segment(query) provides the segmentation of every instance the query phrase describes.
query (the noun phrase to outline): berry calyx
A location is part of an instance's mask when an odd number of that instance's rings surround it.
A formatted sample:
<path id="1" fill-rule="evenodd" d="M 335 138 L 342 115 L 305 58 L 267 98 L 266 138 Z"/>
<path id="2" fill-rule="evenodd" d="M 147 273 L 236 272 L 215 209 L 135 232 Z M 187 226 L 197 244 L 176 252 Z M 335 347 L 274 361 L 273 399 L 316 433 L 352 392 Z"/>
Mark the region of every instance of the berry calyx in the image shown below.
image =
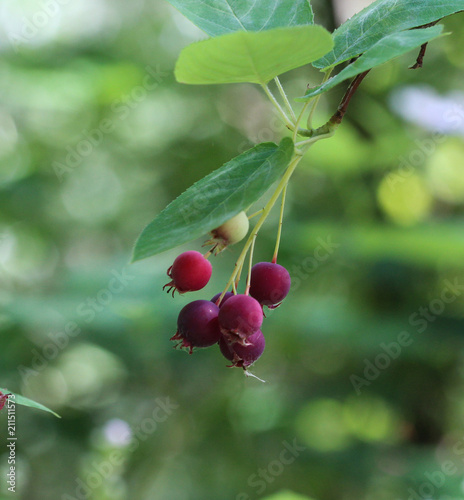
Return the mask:
<path id="1" fill-rule="evenodd" d="M 251 365 L 262 355 L 265 348 L 265 339 L 260 329 L 258 331 L 246 339 L 246 345 L 242 345 L 238 343 L 229 343 L 225 337 L 221 336 L 219 343 L 220 350 L 224 357 L 233 363 L 231 366 L 246 368 Z"/>
<path id="2" fill-rule="evenodd" d="M 163 291 L 168 286 L 168 294 L 172 289 L 172 295 L 177 290 L 180 294 L 187 292 L 201 290 L 209 281 L 212 274 L 212 265 L 199 251 L 186 251 L 178 256 L 174 261 L 173 265 L 168 269 L 167 274 L 172 280 L 163 287 Z"/>
<path id="3" fill-rule="evenodd" d="M 221 307 L 227 300 L 235 295 L 234 293 L 229 291 L 225 293 L 220 303 L 218 305 L 217 302 L 222 294 L 222 292 L 219 293 L 214 296 L 210 301 Z"/>
<path id="4" fill-rule="evenodd" d="M 238 294 L 228 299 L 222 306 L 219 312 L 219 323 L 221 331 L 228 341 L 233 342 L 240 342 L 243 346 L 247 338 L 259 330 L 263 321 L 263 313 L 261 305 L 254 298 L 247 295 Z"/>
<path id="5" fill-rule="evenodd" d="M 187 348 L 191 354 L 194 347 L 208 347 L 218 342 L 221 335 L 218 320 L 219 307 L 210 301 L 204 300 L 197 300 L 188 304 L 180 311 L 177 322 L 177 331 L 171 340 L 180 342 L 174 347 Z"/>
<path id="6" fill-rule="evenodd" d="M 212 239 L 206 243 L 216 245 L 215 252 L 216 254 L 222 251 L 228 246 L 239 242 L 245 237 L 249 229 L 249 220 L 245 212 L 242 211 L 230 219 L 219 227 L 211 231 Z"/>
<path id="7" fill-rule="evenodd" d="M 291 286 L 291 279 L 287 270 L 282 266 L 278 264 L 269 262 L 260 262 L 253 266 L 251 272 L 251 284 L 249 293 L 253 297 L 262 305 L 266 305 L 270 308 L 274 308 L 278 306 L 288 294 Z"/>

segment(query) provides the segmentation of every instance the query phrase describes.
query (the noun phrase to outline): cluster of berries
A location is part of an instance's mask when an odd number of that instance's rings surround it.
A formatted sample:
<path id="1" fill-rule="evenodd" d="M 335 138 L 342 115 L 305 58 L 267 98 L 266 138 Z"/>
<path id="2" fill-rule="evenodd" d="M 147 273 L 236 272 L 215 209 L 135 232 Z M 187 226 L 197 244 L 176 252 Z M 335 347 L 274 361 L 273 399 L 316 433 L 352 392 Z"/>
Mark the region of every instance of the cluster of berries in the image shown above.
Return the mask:
<path id="1" fill-rule="evenodd" d="M 231 362 L 231 366 L 241 367 L 245 370 L 261 356 L 265 347 L 265 341 L 261 328 L 264 316 L 263 307 L 276 308 L 288 294 L 291 283 L 290 275 L 284 267 L 276 263 L 261 262 L 254 265 L 251 270 L 249 290 L 244 294 L 237 294 L 230 292 L 216 294 L 211 300 L 197 300 L 188 304 L 180 311 L 177 322 L 177 333 L 170 339 L 177 342 L 176 347 L 187 348 L 192 354 L 193 348 L 208 347 L 218 343 L 223 356 Z M 171 280 L 164 288 L 182 293 L 200 290 L 209 282 L 212 272 L 212 265 L 207 259 L 211 252 L 204 256 L 198 251 L 187 251 L 178 256 L 167 272 Z"/>

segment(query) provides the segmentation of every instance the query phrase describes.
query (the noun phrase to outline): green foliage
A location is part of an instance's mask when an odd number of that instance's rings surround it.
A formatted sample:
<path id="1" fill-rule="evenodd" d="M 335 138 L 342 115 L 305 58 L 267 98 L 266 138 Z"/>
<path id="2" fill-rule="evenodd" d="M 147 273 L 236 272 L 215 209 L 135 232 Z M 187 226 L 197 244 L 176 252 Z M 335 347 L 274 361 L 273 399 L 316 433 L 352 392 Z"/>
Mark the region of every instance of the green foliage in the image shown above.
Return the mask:
<path id="1" fill-rule="evenodd" d="M 290 270 L 294 285 L 284 305 L 266 316 L 266 355 L 258 362 L 255 373 L 267 381 L 265 385 L 229 368 L 216 348 L 189 356 L 177 353 L 169 342 L 180 307 L 191 300 L 210 298 L 222 288 L 239 253 L 240 245 L 212 258 L 214 274 L 205 290 L 174 300 L 162 292 L 166 270 L 176 256 L 175 250 L 127 267 L 128 252 L 138 231 L 185 188 L 242 151 L 245 144 L 279 140 L 288 131 L 271 117 L 258 88 L 249 85 L 189 87 L 176 84 L 170 73 L 181 44 L 189 44 L 193 37 L 161 2 L 114 2 L 88 27 L 92 0 L 83 0 L 81 10 L 60 1 L 60 14 L 32 37 L 30 29 L 38 2 L 9 2 L 6 34 L 27 20 L 27 33 L 17 51 L 4 35 L 2 67 L 6 78 L 0 94 L 2 120 L 0 176 L 0 381 L 57 411 L 63 420 L 18 405 L 18 499 L 88 498 L 121 500 L 166 499 L 213 500 L 221 499 L 318 500 L 405 498 L 428 491 L 432 497 L 462 498 L 461 457 L 455 451 L 463 449 L 464 255 L 464 173 L 463 114 L 458 102 L 464 64 L 464 13 L 445 20 L 445 31 L 453 32 L 427 53 L 423 71 L 407 71 L 406 65 L 415 55 L 376 68 L 358 89 L 355 104 L 333 138 L 314 144 L 295 172 L 287 193 L 278 262 Z M 271 259 L 280 208 L 277 203 L 255 246 L 255 261 Z M 304 95 L 308 82 L 318 82 L 319 72 L 309 67 L 287 74 L 281 83 L 295 95 Z M 312 118 L 317 126 L 337 108 L 339 94 L 328 92 Z M 308 448 L 287 465 L 280 461 L 284 441 L 291 442 Z M 407 331 L 412 342 L 385 366 L 385 352 Z M 433 493 L 430 479 L 438 476 L 445 455 L 457 466 Z M 1 470 L 7 470 L 6 411 L 0 412 Z M 332 23 L 329 2 L 319 1 L 317 18 Z M 369 382 L 358 396 L 350 380 L 355 373 Z M 60 181 L 52 170 L 54 160 L 70 165 Z M 417 8 L 410 17 L 405 9 L 393 22 L 415 22 Z M 455 5 L 448 0 L 436 0 L 435 11 Z M 114 125 L 111 132 L 99 133 L 102 120 Z M 246 11 L 255 0 L 233 0 Z M 156 401 L 175 408 L 165 413 Z M 0 496 L 7 499 L 6 480 Z M 402 31 L 394 29 L 377 40 Z"/>
<path id="2" fill-rule="evenodd" d="M 464 0 L 450 0 L 439 2 L 435 0 L 377 0 L 343 24 L 334 32 L 334 39 L 335 45 L 332 51 L 312 64 L 316 67 L 324 70 L 355 57 L 367 51 L 380 40 L 389 34 L 421 26 L 434 22 L 459 11 L 464 10 Z"/>
<path id="3" fill-rule="evenodd" d="M 52 414 L 58 418 L 62 418 L 58 414 L 41 404 L 23 396 L 16 394 L 9 390 L 4 388 L 0 388 L 0 390 L 4 395 L 9 393 L 14 395 L 14 402 L 20 405 L 38 409 L 44 411 L 48 412 Z"/>
<path id="4" fill-rule="evenodd" d="M 355 61 L 325 83 L 309 90 L 304 97 L 297 100 L 307 100 L 312 98 L 331 89 L 340 83 L 375 67 L 385 63 L 410 51 L 435 38 L 439 37 L 443 30 L 443 26 L 439 25 L 427 29 L 404 31 L 388 35 L 380 40 L 370 48 Z"/>
<path id="5" fill-rule="evenodd" d="M 263 500 L 315 500 L 311 498 L 310 497 L 298 494 L 291 491 L 286 490 L 280 492 L 264 498 Z"/>
<path id="6" fill-rule="evenodd" d="M 293 142 L 285 137 L 278 146 L 272 143 L 265 143 L 258 145 L 235 158 L 193 185 L 170 204 L 145 228 L 135 245 L 133 260 L 139 260 L 154 255 L 202 236 L 225 222 L 260 198 L 281 175 L 289 163 L 293 150 Z"/>
<path id="7" fill-rule="evenodd" d="M 329 51 L 333 46 L 331 35 L 322 27 L 315 25 L 273 29 L 259 32 L 238 32 L 198 42 L 187 47 L 182 51 L 177 62 L 175 74 L 178 82 L 193 84 L 213 84 L 247 82 L 265 84 L 275 77 L 288 71 L 310 63 Z"/>
<path id="8" fill-rule="evenodd" d="M 237 31 L 258 31 L 281 27 L 313 24 L 313 14 L 311 6 L 308 0 L 256 0 L 252 2 L 247 1 L 217 0 L 167 0 L 177 9 L 201 29 L 211 36 L 216 36 Z"/>

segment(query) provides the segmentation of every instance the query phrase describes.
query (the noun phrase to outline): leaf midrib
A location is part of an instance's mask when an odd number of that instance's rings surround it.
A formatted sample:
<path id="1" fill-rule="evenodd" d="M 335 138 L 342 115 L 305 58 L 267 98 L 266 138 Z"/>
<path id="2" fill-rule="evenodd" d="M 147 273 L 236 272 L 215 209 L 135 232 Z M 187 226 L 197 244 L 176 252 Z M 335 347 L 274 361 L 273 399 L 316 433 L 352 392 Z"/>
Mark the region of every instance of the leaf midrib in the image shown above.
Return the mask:
<path id="1" fill-rule="evenodd" d="M 242 22 L 241 18 L 238 17 L 233 8 L 230 4 L 229 1 L 226 1 L 226 5 L 227 5 L 230 11 L 243 29 L 244 31 L 249 32 L 245 27 Z M 270 13 L 266 21 L 261 27 L 259 31 L 264 31 L 267 25 L 268 25 L 272 18 L 272 16 L 276 9 L 277 4 L 275 1 L 273 5 L 273 9 Z M 255 4 L 254 2 L 253 4 L 245 14 L 245 15 L 249 13 L 253 8 Z M 292 22 L 296 14 L 294 13 L 292 20 Z"/>
<path id="2" fill-rule="evenodd" d="M 258 174 L 264 166 L 265 164 L 269 162 L 270 158 L 278 152 L 280 151 L 280 147 L 277 145 L 275 145 L 275 148 L 264 161 L 262 161 L 259 167 L 255 169 L 251 175 L 246 177 L 253 180 Z M 235 191 L 225 198 L 222 203 L 218 205 L 215 209 L 209 212 L 210 217 L 217 213 L 221 209 L 223 209 L 227 202 L 232 198 L 237 195 L 237 191 Z M 146 249 L 150 250 L 158 246 L 155 244 L 151 245 L 147 244 Z M 196 227 L 201 224 L 202 219 L 196 222 L 196 224 L 192 227 Z M 243 193 L 246 190 L 242 190 Z"/>
<path id="3" fill-rule="evenodd" d="M 246 36 L 242 38 L 245 49 L 246 50 L 249 57 L 250 62 L 251 60 L 251 65 L 257 79 L 261 84 L 262 85 L 264 85 L 268 82 L 263 82 L 256 66 L 254 56 L 249 44 Z"/>
<path id="4" fill-rule="evenodd" d="M 376 22 L 369 27 L 367 31 L 363 32 L 360 38 L 357 39 L 356 44 L 360 41 L 364 41 L 367 37 L 367 36 L 376 25 L 382 22 L 386 17 L 390 15 L 391 11 L 396 7 L 398 0 L 394 0 L 395 2 L 385 14 L 384 16 L 379 18 Z M 336 59 L 330 66 L 338 64 L 346 60 L 345 55 L 351 46 L 355 45 L 353 44 L 345 48 L 345 49 Z M 365 23 L 361 23 L 361 30 L 364 24 Z"/>
<path id="5" fill-rule="evenodd" d="M 252 180 L 256 178 L 257 174 L 261 171 L 264 166 L 265 165 L 269 163 L 269 159 L 273 156 L 279 151 L 279 147 L 277 147 L 275 151 L 273 151 L 259 167 L 255 169 L 251 175 L 247 177 Z M 229 200 L 234 197 L 233 196 L 237 194 L 237 190 L 228 197 L 224 200 Z M 221 206 L 220 204 L 216 209 L 211 212 L 211 214 L 213 214 L 218 211 Z M 244 188 L 241 192 L 245 192 Z M 225 205 L 225 201 L 224 203 L 221 205 Z"/>
<path id="6" fill-rule="evenodd" d="M 227 5 L 229 9 L 232 14 L 236 19 L 240 25 L 243 29 L 245 31 L 247 31 L 241 20 L 234 11 L 232 7 L 229 3 L 230 2 L 226 1 L 226 5 Z"/>
<path id="7" fill-rule="evenodd" d="M 276 154 L 281 149 L 276 145 L 275 150 L 261 163 L 259 167 L 255 168 L 255 169 L 251 175 L 246 177 L 252 181 L 255 178 L 264 166 L 265 164 L 269 162 L 270 158 Z M 216 213 L 227 204 L 225 203 L 236 196 L 239 191 L 233 191 L 228 197 L 224 198 L 223 202 L 210 212 L 210 216 Z M 239 192 L 245 192 L 244 188 Z"/>

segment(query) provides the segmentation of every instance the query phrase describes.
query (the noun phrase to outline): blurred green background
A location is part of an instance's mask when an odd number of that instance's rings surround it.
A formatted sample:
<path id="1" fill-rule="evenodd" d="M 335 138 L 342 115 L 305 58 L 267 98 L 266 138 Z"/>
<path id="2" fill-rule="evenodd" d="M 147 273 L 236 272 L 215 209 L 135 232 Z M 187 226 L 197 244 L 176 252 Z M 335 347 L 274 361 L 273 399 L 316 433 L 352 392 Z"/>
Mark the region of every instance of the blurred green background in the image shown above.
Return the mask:
<path id="1" fill-rule="evenodd" d="M 430 46 L 423 71 L 408 71 L 416 56 L 412 53 L 372 72 L 354 99 L 345 122 L 334 138 L 316 145 L 296 173 L 289 189 L 279 262 L 290 270 L 294 287 L 282 307 L 268 314 L 264 329 L 267 349 L 252 371 L 267 383 L 244 377 L 239 369 L 229 369 L 216 347 L 189 354 L 171 349 L 178 311 L 192 298 L 209 298 L 223 288 L 240 250 L 240 244 L 215 258 L 213 279 L 203 291 L 173 299 L 162 292 L 167 270 L 180 248 L 129 266 L 132 245 L 142 228 L 168 203 L 191 184 L 258 141 L 278 141 L 285 131 L 258 88 L 250 85 L 201 87 L 177 85 L 172 72 L 180 49 L 204 35 L 162 0 L 23 1 L 3 0 L 0 10 L 0 384 L 55 409 L 63 418 L 17 406 L 17 494 L 7 493 L 6 411 L 0 413 L 0 497 L 5 499 L 180 500 L 303 500 L 464 499 L 464 336 L 464 168 L 463 13 L 443 21 L 451 35 Z M 293 98 L 321 80 L 315 70 L 304 68 L 283 76 L 282 82 Z M 332 29 L 350 2 L 314 1 L 317 21 Z M 257 240 L 256 259 L 270 260 L 274 246 L 278 213 L 273 214 Z M 344 89 L 340 87 L 323 97 L 317 121 L 322 124 L 335 109 Z M 182 248 L 200 250 L 202 240 Z"/>

